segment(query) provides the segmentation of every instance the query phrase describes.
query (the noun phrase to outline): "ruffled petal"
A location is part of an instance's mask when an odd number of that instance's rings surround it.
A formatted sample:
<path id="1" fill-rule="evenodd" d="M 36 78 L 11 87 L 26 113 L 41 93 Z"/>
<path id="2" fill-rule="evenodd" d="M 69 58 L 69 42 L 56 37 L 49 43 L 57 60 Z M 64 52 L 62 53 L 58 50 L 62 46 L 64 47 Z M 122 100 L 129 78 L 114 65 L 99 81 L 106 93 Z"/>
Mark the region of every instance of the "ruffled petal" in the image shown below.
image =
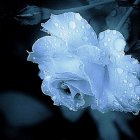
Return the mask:
<path id="1" fill-rule="evenodd" d="M 48 95 L 51 96 L 52 100 L 53 100 L 55 105 L 62 105 L 67 107 L 71 110 L 76 111 L 83 106 L 84 106 L 85 102 L 83 98 L 83 96 L 79 95 L 82 97 L 78 98 L 73 98 L 75 97 L 77 93 L 79 93 L 78 89 L 75 88 L 69 85 L 67 85 L 70 91 L 67 93 L 61 86 L 61 85 L 63 81 L 63 79 L 59 80 L 55 79 L 45 80 L 44 78 L 42 85 L 42 89 L 43 93 Z"/>
<path id="2" fill-rule="evenodd" d="M 63 55 L 65 53 L 66 55 L 67 50 L 67 46 L 65 42 L 58 38 L 53 36 L 47 36 L 43 37 L 39 39 L 33 44 L 33 49 L 32 47 L 33 52 L 30 52 L 28 58 L 28 60 L 33 62 L 41 64 L 45 61 L 48 61 L 50 58 L 55 57 L 59 54 L 59 55 Z"/>
<path id="3" fill-rule="evenodd" d="M 137 59 L 131 57 L 131 55 L 127 55 L 123 56 L 119 58 L 114 57 L 113 63 L 112 64 L 116 67 L 118 68 L 118 72 L 120 72 L 120 73 L 124 71 L 128 72 L 134 74 L 132 75 L 140 76 L 140 65 Z"/>
<path id="4" fill-rule="evenodd" d="M 108 106 L 110 106 L 110 109 L 107 110 L 113 110 L 122 111 L 131 112 L 135 111 L 136 112 L 138 111 L 140 106 L 139 102 L 140 96 L 140 92 L 136 89 L 139 89 L 140 85 L 140 82 L 138 78 L 132 74 L 128 72 L 124 71 L 120 71 L 120 69 L 116 68 L 115 68 L 112 66 L 108 66 L 109 77 L 108 86 L 104 87 L 104 92 L 105 90 L 104 96 L 106 96 L 107 100 L 106 108 Z"/>
<path id="5" fill-rule="evenodd" d="M 87 45 L 91 45 L 97 46 L 98 44 L 97 37 L 95 32 L 91 27 L 86 20 L 81 17 L 79 13 L 67 12 L 69 13 L 66 13 L 58 15 L 51 15 L 50 19 L 45 23 L 41 26 L 51 34 L 51 35 L 59 37 L 63 40 L 67 42 L 70 48 L 73 50 L 78 47 L 85 44 Z"/>
<path id="6" fill-rule="evenodd" d="M 105 66 L 106 65 L 107 65 L 109 61 L 108 57 L 104 51 L 99 48 L 95 46 L 89 45 L 83 45 L 76 49 L 75 54 L 80 57 L 80 59 L 87 61 L 91 63 L 93 63 Z"/>
<path id="7" fill-rule="evenodd" d="M 105 70 L 104 72 L 104 67 L 100 65 L 92 63 L 91 63 L 86 60 L 84 61 L 83 59 L 84 63 L 83 61 L 84 65 L 84 71 L 90 84 L 92 92 L 95 97 L 96 100 L 97 98 L 98 100 L 99 96 L 101 96 L 103 90 L 104 78 Z"/>
<path id="8" fill-rule="evenodd" d="M 93 96 L 89 82 L 83 79 L 79 80 L 70 80 L 66 81 L 66 83 L 74 87 L 75 87 L 81 92 L 86 95 L 90 95 Z"/>
<path id="9" fill-rule="evenodd" d="M 118 57 L 116 56 L 121 57 L 119 56 L 124 55 L 124 50 L 126 43 L 124 38 L 122 34 L 118 31 L 114 30 L 109 30 L 109 29 L 100 33 L 98 38 L 99 42 L 99 44 L 100 48 L 104 51 L 110 56 L 114 56 Z"/>
<path id="10" fill-rule="evenodd" d="M 68 55 L 64 56 L 60 56 L 53 59 L 52 60 L 52 65 L 49 66 L 49 68 L 53 68 L 51 70 L 53 71 L 51 72 L 55 77 L 55 74 L 60 73 L 62 74 L 68 72 L 66 73 L 70 73 L 75 74 L 80 77 L 84 77 L 84 74 L 82 70 L 81 70 L 83 63 L 79 60 L 80 59 L 76 57 L 71 55 Z"/>

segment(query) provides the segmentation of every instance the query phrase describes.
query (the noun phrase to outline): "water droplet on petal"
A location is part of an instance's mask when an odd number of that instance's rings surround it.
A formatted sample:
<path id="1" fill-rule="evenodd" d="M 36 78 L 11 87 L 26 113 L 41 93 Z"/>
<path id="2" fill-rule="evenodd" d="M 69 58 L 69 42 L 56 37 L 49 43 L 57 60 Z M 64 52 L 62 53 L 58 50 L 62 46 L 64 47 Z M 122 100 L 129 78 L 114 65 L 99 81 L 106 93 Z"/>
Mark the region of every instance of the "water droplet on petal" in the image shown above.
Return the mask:
<path id="1" fill-rule="evenodd" d="M 48 75 L 44 78 L 47 80 L 48 80 L 52 77 Z"/>
<path id="2" fill-rule="evenodd" d="M 90 34 L 93 36 L 95 36 L 95 33 L 93 32 Z"/>
<path id="3" fill-rule="evenodd" d="M 109 38 L 106 40 L 109 42 L 112 40 Z"/>
<path id="4" fill-rule="evenodd" d="M 113 30 L 113 34 L 115 35 L 117 33 L 116 30 Z"/>
<path id="5" fill-rule="evenodd" d="M 58 23 L 54 23 L 55 26 L 58 27 Z"/>
<path id="6" fill-rule="evenodd" d="M 132 61 L 132 64 L 138 64 L 138 60 L 134 59 L 136 60 Z"/>
<path id="7" fill-rule="evenodd" d="M 101 34 L 100 32 L 99 39 L 103 40 L 101 39 L 103 39 L 105 35 L 104 36 L 104 32 L 102 32 Z"/>
<path id="8" fill-rule="evenodd" d="M 131 83 L 130 82 L 129 87 L 133 87 L 133 84 Z"/>
<path id="9" fill-rule="evenodd" d="M 90 25 L 88 23 L 86 26 L 87 29 L 90 29 Z"/>
<path id="10" fill-rule="evenodd" d="M 79 32 L 76 28 L 76 32 L 78 33 Z"/>
<path id="11" fill-rule="evenodd" d="M 119 68 L 117 68 L 117 70 L 118 74 L 122 74 L 123 73 L 123 69 Z"/>
<path id="12" fill-rule="evenodd" d="M 86 27 L 82 26 L 82 30 L 83 29 Z"/>
<path id="13" fill-rule="evenodd" d="M 105 32 L 110 33 L 110 30 L 109 29 Z"/>
<path id="14" fill-rule="evenodd" d="M 72 29 L 75 29 L 76 27 L 76 25 L 74 21 L 70 21 L 69 23 L 69 27 Z"/>
<path id="15" fill-rule="evenodd" d="M 114 41 L 114 46 L 117 51 L 123 51 L 125 47 L 126 43 L 125 40 L 121 39 L 118 39 Z"/>
<path id="16" fill-rule="evenodd" d="M 127 80 L 124 80 L 124 83 L 127 83 Z"/>
<path id="17" fill-rule="evenodd" d="M 56 100 L 56 96 L 53 96 L 52 99 L 54 102 Z"/>
<path id="18" fill-rule="evenodd" d="M 76 13 L 75 16 L 76 19 L 80 21 L 82 18 L 79 13 Z"/>

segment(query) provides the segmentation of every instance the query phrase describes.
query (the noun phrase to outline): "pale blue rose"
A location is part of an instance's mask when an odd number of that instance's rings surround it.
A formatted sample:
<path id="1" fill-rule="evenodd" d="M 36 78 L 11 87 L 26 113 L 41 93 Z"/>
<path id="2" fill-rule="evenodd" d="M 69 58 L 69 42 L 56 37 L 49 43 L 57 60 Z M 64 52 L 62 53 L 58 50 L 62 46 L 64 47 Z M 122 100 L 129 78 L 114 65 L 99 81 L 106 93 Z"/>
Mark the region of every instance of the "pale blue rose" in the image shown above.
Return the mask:
<path id="1" fill-rule="evenodd" d="M 120 32 L 113 30 L 107 30 L 100 33 L 98 39 L 95 32 L 87 22 L 86 20 L 81 17 L 79 13 L 68 12 L 70 13 L 66 13 L 58 15 L 51 15 L 50 19 L 46 23 L 42 24 L 43 30 L 48 32 L 51 36 L 46 36 L 41 38 L 34 43 L 33 48 L 33 52 L 29 53 L 28 60 L 39 64 L 40 76 L 43 80 L 42 89 L 43 93 L 49 95 L 52 99 L 56 105 L 63 105 L 74 111 L 84 107 L 91 106 L 92 109 L 96 109 L 102 112 L 113 110 L 127 111 L 129 112 L 133 111 L 138 112 L 139 108 L 139 96 L 140 83 L 137 76 L 140 76 L 140 66 L 137 60 L 128 55 L 124 55 L 124 50 L 126 43 L 124 38 Z"/>

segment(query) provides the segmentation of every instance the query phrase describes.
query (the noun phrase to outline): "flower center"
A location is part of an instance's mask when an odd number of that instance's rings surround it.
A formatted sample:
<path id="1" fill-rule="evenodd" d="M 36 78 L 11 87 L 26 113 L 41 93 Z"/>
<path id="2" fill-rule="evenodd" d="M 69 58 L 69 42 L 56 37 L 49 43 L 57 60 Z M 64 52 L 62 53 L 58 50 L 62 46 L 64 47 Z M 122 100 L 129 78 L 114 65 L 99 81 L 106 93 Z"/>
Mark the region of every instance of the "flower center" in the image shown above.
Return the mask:
<path id="1" fill-rule="evenodd" d="M 81 99 L 81 95 L 82 94 L 78 93 L 74 96 L 74 99 L 79 100 Z"/>
<path id="2" fill-rule="evenodd" d="M 71 93 L 71 92 L 68 86 L 63 82 L 60 84 L 60 88 L 63 92 L 64 93 L 68 95 L 72 94 Z"/>

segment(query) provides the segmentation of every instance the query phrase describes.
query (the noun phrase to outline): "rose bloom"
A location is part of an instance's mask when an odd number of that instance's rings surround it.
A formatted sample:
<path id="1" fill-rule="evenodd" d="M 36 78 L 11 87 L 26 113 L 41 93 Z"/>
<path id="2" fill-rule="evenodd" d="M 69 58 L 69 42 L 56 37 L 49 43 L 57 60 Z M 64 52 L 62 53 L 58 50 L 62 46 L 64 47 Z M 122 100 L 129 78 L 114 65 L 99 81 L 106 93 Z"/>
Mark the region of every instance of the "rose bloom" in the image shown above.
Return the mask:
<path id="1" fill-rule="evenodd" d="M 54 102 L 55 105 L 62 105 L 67 107 L 71 110 L 75 111 L 86 107 L 91 106 L 92 109 L 96 109 L 102 112 L 105 112 L 114 110 L 119 111 L 134 112 L 138 112 L 140 107 L 139 103 L 140 93 L 140 82 L 138 78 L 140 75 L 140 66 L 137 60 L 133 58 L 129 55 L 124 55 L 124 49 L 126 45 L 126 41 L 121 33 L 115 30 L 107 30 L 100 33 L 98 39 L 95 32 L 85 19 L 82 18 L 79 13 L 68 12 L 63 14 L 57 15 L 51 15 L 50 19 L 46 23 L 42 24 L 43 30 L 50 34 L 50 36 L 46 36 L 39 39 L 34 43 L 33 47 L 33 51 L 29 53 L 28 60 L 37 63 L 39 66 L 40 71 L 39 76 L 43 79 L 42 88 L 43 93 L 50 96 Z"/>

